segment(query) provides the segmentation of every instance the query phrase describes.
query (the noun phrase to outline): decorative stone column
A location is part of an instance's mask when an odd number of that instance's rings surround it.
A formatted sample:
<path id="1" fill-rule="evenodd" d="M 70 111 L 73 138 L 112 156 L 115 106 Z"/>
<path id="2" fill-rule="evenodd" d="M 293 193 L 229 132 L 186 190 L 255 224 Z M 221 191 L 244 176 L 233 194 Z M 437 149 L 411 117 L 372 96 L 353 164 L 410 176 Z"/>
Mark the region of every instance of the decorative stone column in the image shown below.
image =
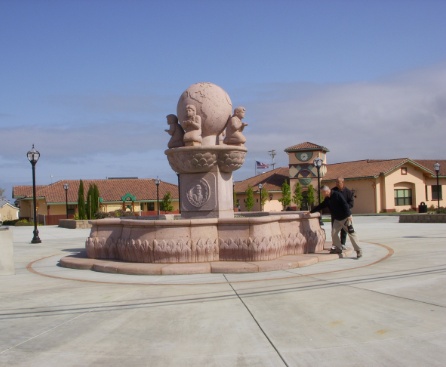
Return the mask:
<path id="1" fill-rule="evenodd" d="M 180 183 L 181 211 L 182 218 L 234 218 L 233 203 L 233 185 L 232 172 L 241 167 L 244 161 L 247 150 L 245 147 L 219 145 L 210 147 L 184 147 L 166 150 L 165 153 L 173 170 L 179 174 Z"/>

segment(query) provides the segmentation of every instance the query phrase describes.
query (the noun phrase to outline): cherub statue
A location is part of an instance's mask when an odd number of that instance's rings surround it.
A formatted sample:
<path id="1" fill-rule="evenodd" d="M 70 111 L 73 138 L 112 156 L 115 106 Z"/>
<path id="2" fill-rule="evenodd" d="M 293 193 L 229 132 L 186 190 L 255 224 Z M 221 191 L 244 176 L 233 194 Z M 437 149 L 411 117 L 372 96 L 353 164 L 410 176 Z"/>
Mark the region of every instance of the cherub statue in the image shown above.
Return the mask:
<path id="1" fill-rule="evenodd" d="M 171 137 L 168 143 L 168 148 L 174 148 L 184 146 L 183 138 L 184 136 L 184 131 L 183 129 L 178 122 L 178 120 L 177 116 L 173 114 L 170 114 L 166 116 L 166 117 L 169 127 L 170 128 L 165 130 Z"/>
<path id="2" fill-rule="evenodd" d="M 184 145 L 189 146 L 198 146 L 202 144 L 202 140 L 201 117 L 196 114 L 196 107 L 193 105 L 187 105 L 186 107 L 187 119 L 181 122 L 181 125 L 185 132 L 183 140 L 184 141 Z"/>
<path id="3" fill-rule="evenodd" d="M 240 107 L 235 108 L 233 116 L 229 118 L 226 127 L 225 137 L 223 142 L 228 145 L 235 145 L 239 146 L 243 145 L 246 141 L 246 139 L 242 133 L 244 129 L 248 124 L 241 121 L 245 115 L 245 108 L 240 106 Z"/>

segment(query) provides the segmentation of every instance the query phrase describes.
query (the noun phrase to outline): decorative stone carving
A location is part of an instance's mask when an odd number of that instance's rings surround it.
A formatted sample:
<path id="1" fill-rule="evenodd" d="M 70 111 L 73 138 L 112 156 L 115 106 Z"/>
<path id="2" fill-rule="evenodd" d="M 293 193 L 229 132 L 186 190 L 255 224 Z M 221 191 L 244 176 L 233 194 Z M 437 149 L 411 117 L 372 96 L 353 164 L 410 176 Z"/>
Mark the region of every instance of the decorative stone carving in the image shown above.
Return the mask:
<path id="1" fill-rule="evenodd" d="M 238 150 L 230 150 L 221 152 L 218 156 L 218 166 L 222 172 L 232 172 L 240 168 L 243 164 L 245 160 L 246 151 Z"/>
<path id="2" fill-rule="evenodd" d="M 154 263 L 174 263 L 191 262 L 191 246 L 190 241 L 186 241 L 180 238 L 181 239 L 161 240 L 154 240 Z"/>
<path id="3" fill-rule="evenodd" d="M 232 117 L 228 121 L 226 129 L 225 136 L 223 142 L 228 145 L 234 145 L 239 146 L 243 145 L 246 141 L 246 139 L 242 133 L 244 129 L 248 124 L 241 121 L 245 115 L 245 108 L 240 106 L 235 109 Z"/>
<path id="4" fill-rule="evenodd" d="M 241 258 L 243 258 L 247 261 L 258 261 L 275 259 L 286 254 L 284 244 L 285 242 L 282 234 L 263 237 L 250 237 L 246 239 L 234 237 L 234 238 L 219 239 L 220 255 L 220 260 L 232 261 L 236 261 Z"/>
<path id="5" fill-rule="evenodd" d="M 297 215 L 273 215 L 268 217 L 227 219 L 223 220 L 202 219 L 185 221 L 173 221 L 168 225 L 169 230 L 157 221 L 119 220 L 106 219 L 90 221 L 93 225 L 91 235 L 86 241 L 87 256 L 91 258 L 146 263 L 169 263 L 223 261 L 258 261 L 275 259 L 285 255 L 312 253 L 323 250 L 325 239 L 325 231 L 319 227 L 319 217 L 315 216 L 305 218 Z M 191 229 L 198 225 L 206 225 L 206 229 L 198 235 L 193 235 Z M 109 233 L 108 238 L 97 234 L 100 233 Z"/>
<path id="6" fill-rule="evenodd" d="M 210 195 L 210 188 L 208 183 L 203 179 L 202 178 L 199 182 L 187 191 L 187 198 L 190 204 L 198 208 L 202 207 L 209 199 Z"/>
<path id="7" fill-rule="evenodd" d="M 204 240 L 200 238 L 193 247 L 192 262 L 197 262 L 218 261 L 219 259 L 218 243 L 217 239 L 212 239 L 208 238 Z"/>
<path id="8" fill-rule="evenodd" d="M 184 146 L 183 138 L 184 136 L 184 131 L 183 129 L 178 122 L 178 119 L 176 115 L 172 114 L 166 116 L 167 122 L 169 126 L 169 129 L 165 130 L 171 137 L 168 143 L 168 148 L 175 148 L 179 147 Z"/>
<path id="9" fill-rule="evenodd" d="M 190 147 L 185 147 L 186 149 L 178 148 L 176 153 L 174 149 L 165 151 L 170 165 L 173 170 L 178 173 L 193 173 L 208 172 L 214 167 L 217 162 L 217 157 L 216 153 L 211 151 L 197 150 L 196 149 L 192 150 L 188 149 Z"/>
<path id="10" fill-rule="evenodd" d="M 207 147 L 181 147 L 174 149 L 170 149 L 165 151 L 170 165 L 175 172 L 180 173 L 202 173 L 211 171 L 214 166 L 218 164 L 219 167 L 222 172 L 232 172 L 238 169 L 243 165 L 247 151 L 245 147 L 228 146 L 222 145 L 221 146 Z"/>
<path id="11" fill-rule="evenodd" d="M 200 146 L 202 142 L 202 138 L 201 134 L 202 134 L 201 118 L 196 112 L 196 108 L 193 104 L 186 105 L 186 119 L 181 122 L 181 125 L 185 132 L 183 139 L 184 145 L 189 146 Z"/>
<path id="12" fill-rule="evenodd" d="M 210 146 L 218 144 L 218 135 L 222 133 L 228 120 L 231 115 L 232 109 L 232 103 L 227 93 L 220 87 L 211 83 L 206 82 L 204 83 L 197 83 L 190 86 L 187 90 L 182 93 L 177 105 L 177 113 L 179 121 L 187 120 L 186 105 L 194 105 L 196 109 L 196 114 L 201 117 L 201 123 L 202 131 L 201 133 L 203 146 Z"/>

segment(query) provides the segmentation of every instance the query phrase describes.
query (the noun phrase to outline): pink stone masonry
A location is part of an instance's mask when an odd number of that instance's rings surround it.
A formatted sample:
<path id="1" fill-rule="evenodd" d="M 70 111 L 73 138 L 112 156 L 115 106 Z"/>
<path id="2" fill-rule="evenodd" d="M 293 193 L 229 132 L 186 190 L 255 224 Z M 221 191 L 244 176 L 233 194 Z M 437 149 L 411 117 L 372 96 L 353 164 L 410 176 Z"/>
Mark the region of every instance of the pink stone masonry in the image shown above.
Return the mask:
<path id="1" fill-rule="evenodd" d="M 291 215 L 272 215 L 256 217 L 217 219 L 199 219 L 164 221 L 125 219 L 105 219 L 91 221 L 92 227 L 90 236 L 86 242 L 86 251 L 89 258 L 142 263 L 199 263 L 217 261 L 260 261 L 277 259 L 283 256 L 311 253 L 322 251 L 325 243 L 325 231 L 320 228 L 318 213 L 305 218 L 301 213 Z"/>

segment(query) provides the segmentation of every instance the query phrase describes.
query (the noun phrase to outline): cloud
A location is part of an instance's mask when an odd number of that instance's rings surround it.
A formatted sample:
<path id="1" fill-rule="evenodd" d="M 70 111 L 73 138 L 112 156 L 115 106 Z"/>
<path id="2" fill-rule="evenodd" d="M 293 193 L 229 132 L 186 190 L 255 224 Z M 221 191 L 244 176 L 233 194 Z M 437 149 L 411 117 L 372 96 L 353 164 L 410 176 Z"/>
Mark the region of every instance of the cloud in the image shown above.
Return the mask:
<path id="1" fill-rule="evenodd" d="M 243 131 L 247 138 L 248 155 L 244 166 L 233 175 L 238 180 L 254 175 L 254 161 L 270 162 L 269 150 L 276 150 L 276 167 L 289 165 L 284 148 L 307 141 L 326 146 L 330 151 L 327 158 L 329 163 L 366 159 L 402 158 L 427 159 L 444 158 L 444 139 L 446 135 L 446 64 L 433 67 L 384 78 L 370 82 L 336 84 L 282 83 L 242 86 L 231 95 L 234 106 L 241 104 L 247 108 L 246 122 L 250 125 Z M 0 179 L 0 185 L 13 181 L 20 182 L 29 180 L 30 168 L 25 156 L 33 143 L 41 153 L 39 164 L 40 184 L 49 183 L 51 174 L 57 179 L 70 178 L 102 178 L 113 176 L 161 177 L 176 183 L 175 173 L 170 169 L 164 153 L 169 137 L 163 130 L 167 128 L 165 115 L 175 112 L 178 96 L 156 96 L 156 90 L 149 96 L 114 95 L 107 93 L 90 98 L 82 97 L 75 99 L 64 97 L 53 101 L 63 113 L 57 122 L 3 127 L 1 133 L 0 167 L 8 175 Z"/>
<path id="2" fill-rule="evenodd" d="M 145 116 L 146 120 L 142 118 L 129 117 L 122 119 L 115 119 L 109 116 L 99 119 L 91 123 L 86 123 L 82 120 L 78 123 L 63 123 L 59 125 L 25 125 L 9 127 L 2 129 L 2 149 L 0 155 L 9 160 L 20 159 L 31 148 L 32 143 L 45 159 L 55 162 L 72 163 L 88 161 L 91 156 L 101 153 L 121 156 L 127 153 L 138 152 L 143 153 L 152 149 L 165 150 L 169 138 L 168 134 L 163 130 L 167 128 L 166 117 L 160 114 L 156 116 Z"/>
<path id="3" fill-rule="evenodd" d="M 444 151 L 443 147 L 446 130 L 446 66 L 416 71 L 385 80 L 360 83 L 321 85 L 292 84 L 263 86 L 260 94 L 262 98 L 252 103 L 247 110 L 247 118 L 254 121 L 246 132 L 251 153 L 257 154 L 270 149 L 281 151 L 289 146 L 307 141 L 325 146 L 330 150 L 329 161 L 334 162 L 374 158 L 394 158 L 399 157 L 422 158 L 439 158 Z"/>

